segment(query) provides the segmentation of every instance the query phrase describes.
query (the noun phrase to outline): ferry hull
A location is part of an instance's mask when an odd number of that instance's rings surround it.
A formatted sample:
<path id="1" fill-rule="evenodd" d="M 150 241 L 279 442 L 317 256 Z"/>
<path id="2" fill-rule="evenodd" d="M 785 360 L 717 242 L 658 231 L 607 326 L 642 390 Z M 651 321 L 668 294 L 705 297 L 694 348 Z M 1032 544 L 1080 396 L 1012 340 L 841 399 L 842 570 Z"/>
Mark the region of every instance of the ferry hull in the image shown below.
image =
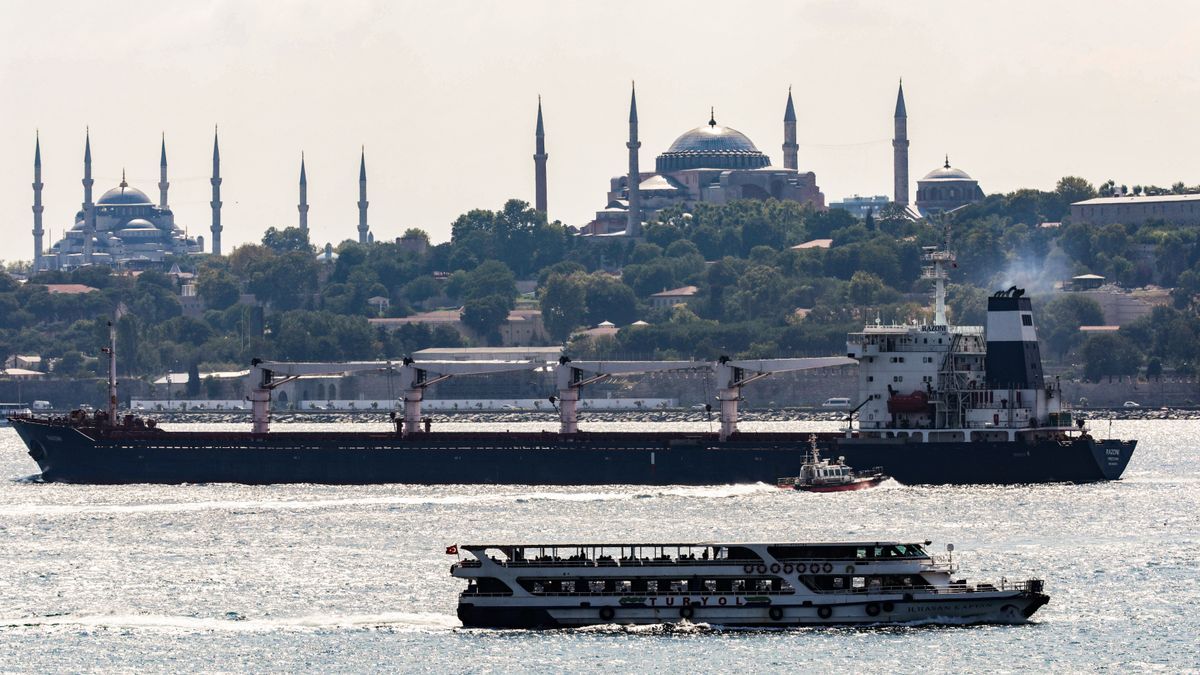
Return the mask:
<path id="1" fill-rule="evenodd" d="M 755 628 L 786 628 L 827 626 L 909 624 L 952 625 L 1024 623 L 1050 599 L 1046 594 L 1025 592 L 1000 592 L 963 594 L 907 600 L 895 598 L 832 600 L 824 604 L 751 606 L 735 606 L 733 597 L 727 605 L 701 604 L 679 605 L 679 600 L 666 607 L 667 598 L 658 597 L 654 607 L 620 605 L 610 602 L 576 602 L 550 606 L 541 603 L 521 605 L 513 597 L 482 604 L 483 598 L 460 601 L 457 614 L 464 627 L 524 629 L 571 628 L 598 625 L 650 625 L 686 621 L 724 627 Z"/>
<path id="2" fill-rule="evenodd" d="M 480 432 L 434 432 L 405 438 L 393 433 L 344 432 L 326 433 L 280 431 L 262 435 L 242 432 L 161 432 L 87 429 L 32 419 L 13 419 L 12 424 L 25 443 L 44 480 L 96 484 L 232 482 L 250 484 L 297 483 L 348 484 L 405 483 L 413 484 L 648 485 L 695 485 L 766 482 L 773 485 L 779 475 L 795 475 L 809 446 L 808 433 L 742 433 L 724 442 L 709 434 L 659 433 L 581 433 L 577 434 Z M 1082 439 L 1033 443 L 921 443 L 902 440 L 847 439 L 828 434 L 819 436 L 824 454 L 844 457 L 850 465 L 876 466 L 903 484 L 948 484 L 1086 482 L 1119 479 L 1137 442 Z"/>

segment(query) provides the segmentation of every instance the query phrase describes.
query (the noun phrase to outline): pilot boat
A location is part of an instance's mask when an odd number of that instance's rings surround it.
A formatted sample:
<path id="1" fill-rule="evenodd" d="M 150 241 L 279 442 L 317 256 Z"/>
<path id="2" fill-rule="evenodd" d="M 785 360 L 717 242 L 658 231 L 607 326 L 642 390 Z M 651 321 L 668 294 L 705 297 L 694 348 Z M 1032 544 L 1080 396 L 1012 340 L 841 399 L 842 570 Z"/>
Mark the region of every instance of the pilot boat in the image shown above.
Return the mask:
<path id="1" fill-rule="evenodd" d="M 971 584 L 958 577 L 952 551 L 936 557 L 927 552 L 928 543 L 863 541 L 818 543 L 514 544 L 450 546 L 447 553 L 465 556 L 450 566 L 451 576 L 467 581 L 456 611 L 465 628 L 567 628 L 605 624 L 640 625 L 687 621 L 719 626 L 763 628 L 840 625 L 1024 623 L 1049 600 L 1042 579 Z"/>
<path id="2" fill-rule="evenodd" d="M 889 478 L 878 467 L 867 472 L 856 472 L 844 462 L 844 458 L 840 457 L 836 462 L 820 458 L 816 436 L 810 436 L 810 450 L 806 455 L 799 475 L 794 477 L 785 477 L 778 479 L 777 484 L 781 488 L 812 492 L 834 492 L 858 490 L 877 486 Z"/>

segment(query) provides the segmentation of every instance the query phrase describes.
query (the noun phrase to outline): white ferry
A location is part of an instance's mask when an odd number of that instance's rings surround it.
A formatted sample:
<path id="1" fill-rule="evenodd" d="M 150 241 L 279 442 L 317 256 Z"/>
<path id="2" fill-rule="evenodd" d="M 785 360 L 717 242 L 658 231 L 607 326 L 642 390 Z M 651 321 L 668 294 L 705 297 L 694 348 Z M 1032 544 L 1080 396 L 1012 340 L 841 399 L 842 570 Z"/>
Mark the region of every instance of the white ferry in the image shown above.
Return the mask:
<path id="1" fill-rule="evenodd" d="M 779 627 L 921 623 L 947 624 L 1022 623 L 1048 601 L 1041 580 L 971 584 L 959 578 L 951 553 L 936 559 L 926 551 L 926 543 L 882 542 L 782 543 L 581 544 L 471 545 L 449 547 L 446 552 L 471 556 L 452 565 L 451 575 L 469 582 L 460 596 L 457 614 L 465 627 L 510 628 L 552 628 L 612 624 L 652 624 L 682 621 L 732 627 Z"/>

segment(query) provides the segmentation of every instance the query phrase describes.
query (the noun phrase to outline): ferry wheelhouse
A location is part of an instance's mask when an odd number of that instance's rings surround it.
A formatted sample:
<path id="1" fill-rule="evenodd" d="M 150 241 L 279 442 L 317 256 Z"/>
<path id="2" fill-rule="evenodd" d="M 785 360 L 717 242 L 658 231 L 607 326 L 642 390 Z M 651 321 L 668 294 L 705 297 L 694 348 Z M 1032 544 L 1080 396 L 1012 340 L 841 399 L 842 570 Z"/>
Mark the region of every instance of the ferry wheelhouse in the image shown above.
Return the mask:
<path id="1" fill-rule="evenodd" d="M 954 579 L 958 570 L 950 556 L 936 558 L 925 550 L 929 542 L 837 542 L 833 543 L 514 544 L 454 546 L 449 550 L 470 556 L 452 565 L 450 575 L 468 581 L 459 598 L 458 615 L 465 627 L 512 628 L 554 628 L 609 624 L 652 624 L 682 621 L 734 627 L 767 627 L 907 623 L 1022 623 L 1048 601 L 1041 580 L 969 584 L 966 579 Z"/>

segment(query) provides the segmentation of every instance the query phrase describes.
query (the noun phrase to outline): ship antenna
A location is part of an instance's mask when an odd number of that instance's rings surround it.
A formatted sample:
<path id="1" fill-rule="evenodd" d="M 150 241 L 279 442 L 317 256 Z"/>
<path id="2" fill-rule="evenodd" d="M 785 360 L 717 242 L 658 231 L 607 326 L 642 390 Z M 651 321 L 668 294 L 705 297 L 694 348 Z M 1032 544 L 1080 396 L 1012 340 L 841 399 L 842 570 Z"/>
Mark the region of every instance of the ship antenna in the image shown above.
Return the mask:
<path id="1" fill-rule="evenodd" d="M 922 257 L 925 264 L 922 271 L 922 279 L 934 281 L 934 302 L 935 308 L 934 325 L 941 326 L 947 326 L 945 302 L 945 283 L 948 278 L 948 271 L 947 266 L 955 266 L 956 257 L 950 249 L 950 220 L 943 214 L 941 218 L 943 226 L 943 242 L 940 250 L 936 247 L 927 247 L 925 253 Z"/>

